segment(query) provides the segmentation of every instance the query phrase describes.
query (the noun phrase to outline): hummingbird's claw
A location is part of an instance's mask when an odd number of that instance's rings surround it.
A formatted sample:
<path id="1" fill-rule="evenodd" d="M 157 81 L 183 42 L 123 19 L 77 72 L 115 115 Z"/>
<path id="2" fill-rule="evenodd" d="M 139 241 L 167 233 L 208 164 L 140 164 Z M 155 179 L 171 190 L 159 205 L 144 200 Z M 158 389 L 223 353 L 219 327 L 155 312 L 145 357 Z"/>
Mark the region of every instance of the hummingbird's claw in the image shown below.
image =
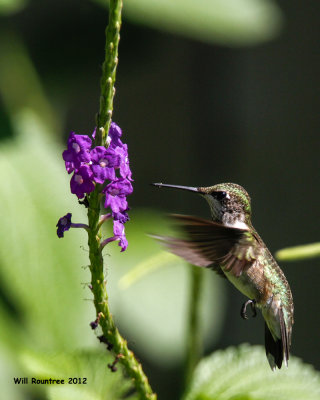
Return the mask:
<path id="1" fill-rule="evenodd" d="M 253 300 L 250 299 L 244 303 L 241 308 L 240 314 L 242 318 L 247 320 L 248 318 L 246 311 L 248 305 L 250 304 L 252 311 L 252 317 L 256 317 L 257 314 L 255 305 L 257 301 Z"/>

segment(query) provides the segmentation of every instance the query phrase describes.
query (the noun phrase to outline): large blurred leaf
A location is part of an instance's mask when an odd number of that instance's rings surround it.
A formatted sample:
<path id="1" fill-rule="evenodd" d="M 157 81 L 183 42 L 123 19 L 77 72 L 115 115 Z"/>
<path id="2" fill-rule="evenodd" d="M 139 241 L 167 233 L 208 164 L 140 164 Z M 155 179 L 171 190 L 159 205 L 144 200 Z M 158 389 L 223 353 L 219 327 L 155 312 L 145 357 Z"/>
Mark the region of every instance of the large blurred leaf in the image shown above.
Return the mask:
<path id="1" fill-rule="evenodd" d="M 108 367 L 114 360 L 112 356 L 94 351 L 86 352 L 85 351 L 70 353 L 39 353 L 25 352 L 22 356 L 22 360 L 25 367 L 29 374 L 37 379 L 56 379 L 65 380 L 64 384 L 38 386 L 47 391 L 49 399 L 56 400 L 89 400 L 120 399 L 128 392 L 131 387 L 129 380 L 124 380 L 120 369 L 116 373 L 112 373 Z M 132 400 L 137 397 L 130 396 L 130 400 Z M 70 382 L 68 378 L 74 378 Z"/>
<path id="2" fill-rule="evenodd" d="M 195 371 L 193 379 L 190 386 L 190 390 L 184 400 L 289 400 L 315 400 L 320 398 L 320 376 L 319 372 L 315 371 L 312 366 L 304 364 L 297 358 L 291 357 L 288 368 L 284 367 L 276 372 L 272 372 L 269 366 L 266 358 L 264 349 L 259 346 L 242 345 L 237 348 L 233 347 L 222 351 L 218 351 L 200 362 Z"/>
<path id="3" fill-rule="evenodd" d="M 90 293 L 84 290 L 81 283 L 89 281 L 89 273 L 81 268 L 87 261 L 87 254 L 79 247 L 87 242 L 86 233 L 76 230 L 61 241 L 56 237 L 55 228 L 58 218 L 69 211 L 73 212 L 75 221 L 83 219 L 84 214 L 76 202 L 68 192 L 68 178 L 63 170 L 63 162 L 57 162 L 62 151 L 52 143 L 44 141 L 39 132 L 46 129 L 32 112 L 26 111 L 15 116 L 15 125 L 21 134 L 15 142 L 8 143 L 0 148 L 0 170 L 1 184 L 0 211 L 2 239 L 0 243 L 1 285 L 9 302 L 19 311 L 18 316 L 12 323 L 21 324 L 14 332 L 19 332 L 23 326 L 25 340 L 47 346 L 75 348 L 89 344 L 93 339 L 87 325 L 89 321 L 83 315 L 93 314 L 92 306 L 84 300 Z M 0 330 L 3 337 L 7 331 L 5 324 Z M 7 320 L 1 318 L 0 324 Z M 12 341 L 15 334 L 11 332 Z"/>
<path id="4" fill-rule="evenodd" d="M 177 257 L 167 255 L 156 241 L 147 236 L 147 233 L 158 233 L 169 232 L 164 216 L 150 210 L 131 210 L 130 214 L 131 220 L 126 224 L 127 236 L 130 245 L 125 253 L 120 253 L 119 247 L 114 243 L 109 245 L 106 251 L 113 254 L 110 258 L 106 255 L 107 272 L 111 306 L 117 322 L 130 343 L 134 343 L 139 352 L 154 362 L 164 364 L 180 362 L 185 353 L 186 330 L 188 314 L 188 302 L 191 266 Z M 217 276 L 211 271 L 203 270 L 204 278 L 201 313 L 202 325 L 202 333 L 211 344 L 218 338 L 222 326 L 224 311 L 224 303 L 223 280 Z M 133 279 L 130 286 L 124 285 L 122 277 L 127 273 L 132 271 L 137 265 L 143 267 L 139 273 L 143 272 L 137 281 Z M 145 270 L 149 265 L 151 271 L 147 275 Z"/>
<path id="5" fill-rule="evenodd" d="M 0 0 L 0 14 L 6 15 L 14 13 L 19 11 L 26 5 L 27 1 L 25 0 Z"/>
<path id="6" fill-rule="evenodd" d="M 124 15 L 139 23 L 207 42 L 214 42 L 222 44 L 235 46 L 256 44 L 270 39 L 279 33 L 282 23 L 282 14 L 274 1 L 270 0 L 176 0 L 130 0 L 124 2 Z M 95 0 L 105 5 L 105 0 Z"/>

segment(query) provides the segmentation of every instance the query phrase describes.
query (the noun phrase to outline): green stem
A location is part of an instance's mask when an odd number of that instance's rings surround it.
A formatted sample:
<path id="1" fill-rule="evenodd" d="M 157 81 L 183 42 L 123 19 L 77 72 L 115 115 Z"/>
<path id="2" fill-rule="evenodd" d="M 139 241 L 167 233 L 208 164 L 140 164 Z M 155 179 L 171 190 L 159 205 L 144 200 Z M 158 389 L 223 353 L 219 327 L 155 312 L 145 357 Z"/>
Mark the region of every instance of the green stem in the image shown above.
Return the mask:
<path id="1" fill-rule="evenodd" d="M 101 89 L 99 113 L 97 117 L 97 125 L 96 140 L 96 145 L 105 145 L 106 140 L 110 125 L 113 109 L 113 100 L 115 92 L 115 88 L 116 70 L 118 62 L 118 49 L 120 37 L 121 20 L 122 4 L 123 6 L 122 0 L 110 0 L 109 9 L 109 21 L 106 32 L 105 59 L 102 68 Z M 100 128 L 104 128 L 101 131 Z"/>
<path id="2" fill-rule="evenodd" d="M 98 320 L 105 338 L 110 345 L 110 348 L 119 361 L 123 366 L 131 379 L 141 400 L 156 400 L 157 396 L 154 394 L 140 363 L 136 359 L 132 351 L 128 349 L 127 343 L 120 334 L 114 322 L 109 308 L 106 282 L 104 274 L 104 263 L 100 246 L 101 242 L 100 223 L 99 224 L 100 212 L 100 204 L 102 196 L 102 185 L 96 185 L 95 189 L 88 197 L 89 204 L 88 211 L 88 239 L 91 279 L 91 288 L 94 298 L 94 303 Z M 109 13 L 109 22 L 106 32 L 106 36 L 105 59 L 102 70 L 101 88 L 100 109 L 97 118 L 97 128 L 95 141 L 95 145 L 105 145 L 107 134 L 110 125 L 113 107 L 114 87 L 118 57 L 119 31 L 120 33 L 121 20 L 122 0 L 110 0 Z"/>
<path id="3" fill-rule="evenodd" d="M 285 248 L 277 251 L 275 255 L 276 257 L 279 261 L 295 261 L 313 258 L 320 257 L 320 243 L 318 243 L 320 242 L 303 245 Z"/>
<path id="4" fill-rule="evenodd" d="M 92 277 L 91 282 L 91 288 L 94 298 L 94 302 L 97 318 L 99 314 L 99 323 L 102 329 L 103 334 L 107 341 L 111 344 L 113 353 L 118 356 L 119 360 L 132 380 L 140 399 L 156 400 L 157 396 L 153 392 L 147 378 L 143 372 L 141 364 L 137 361 L 132 351 L 128 349 L 127 343 L 120 334 L 115 324 L 110 311 L 108 303 L 108 297 L 104 272 L 104 266 L 103 259 L 100 248 L 100 243 L 101 237 L 99 232 L 100 196 L 95 190 L 90 197 L 90 206 L 88 210 L 89 228 L 89 237 L 88 242 L 89 248 L 90 268 Z"/>
<path id="5" fill-rule="evenodd" d="M 203 278 L 203 271 L 198 267 L 193 266 L 190 273 L 191 285 L 190 284 L 189 307 L 188 336 L 187 337 L 187 355 L 185 367 L 185 377 L 184 375 L 185 383 L 184 388 L 187 389 L 190 383 L 194 369 L 201 357 L 202 353 L 202 347 L 200 319 L 200 306 Z"/>

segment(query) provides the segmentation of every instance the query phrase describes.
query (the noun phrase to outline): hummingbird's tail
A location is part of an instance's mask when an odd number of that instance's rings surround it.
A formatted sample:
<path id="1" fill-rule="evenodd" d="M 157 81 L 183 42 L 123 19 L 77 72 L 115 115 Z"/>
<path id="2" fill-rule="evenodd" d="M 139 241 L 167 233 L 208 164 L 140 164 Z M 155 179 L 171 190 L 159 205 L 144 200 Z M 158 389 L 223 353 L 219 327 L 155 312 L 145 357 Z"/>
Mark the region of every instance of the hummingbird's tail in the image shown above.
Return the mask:
<path id="1" fill-rule="evenodd" d="M 275 370 L 277 366 L 280 369 L 284 360 L 285 365 L 288 366 L 289 353 L 290 345 L 290 341 L 287 330 L 286 326 L 282 307 L 280 307 L 278 314 L 280 330 L 280 337 L 273 335 L 266 322 L 265 325 L 265 343 L 266 355 L 270 365 L 271 369 Z"/>

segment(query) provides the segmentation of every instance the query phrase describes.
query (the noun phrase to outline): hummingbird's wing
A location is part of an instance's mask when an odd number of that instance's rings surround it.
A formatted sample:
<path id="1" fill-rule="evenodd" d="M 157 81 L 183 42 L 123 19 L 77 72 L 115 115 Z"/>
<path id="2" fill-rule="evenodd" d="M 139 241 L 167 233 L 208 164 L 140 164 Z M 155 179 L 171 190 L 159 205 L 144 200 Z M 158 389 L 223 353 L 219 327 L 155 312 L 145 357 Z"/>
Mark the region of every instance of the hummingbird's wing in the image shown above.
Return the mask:
<path id="1" fill-rule="evenodd" d="M 255 260 L 257 251 L 254 244 L 259 244 L 248 230 L 236 228 L 228 227 L 216 222 L 211 221 L 191 216 L 179 215 L 175 214 L 170 216 L 178 225 L 185 235 L 187 239 L 181 239 L 169 237 L 157 237 L 171 252 L 183 258 L 194 265 L 211 268 L 220 274 L 224 275 L 219 265 L 223 265 L 225 270 L 230 271 L 236 276 L 240 276 L 243 270 L 251 265 L 251 263 Z"/>

